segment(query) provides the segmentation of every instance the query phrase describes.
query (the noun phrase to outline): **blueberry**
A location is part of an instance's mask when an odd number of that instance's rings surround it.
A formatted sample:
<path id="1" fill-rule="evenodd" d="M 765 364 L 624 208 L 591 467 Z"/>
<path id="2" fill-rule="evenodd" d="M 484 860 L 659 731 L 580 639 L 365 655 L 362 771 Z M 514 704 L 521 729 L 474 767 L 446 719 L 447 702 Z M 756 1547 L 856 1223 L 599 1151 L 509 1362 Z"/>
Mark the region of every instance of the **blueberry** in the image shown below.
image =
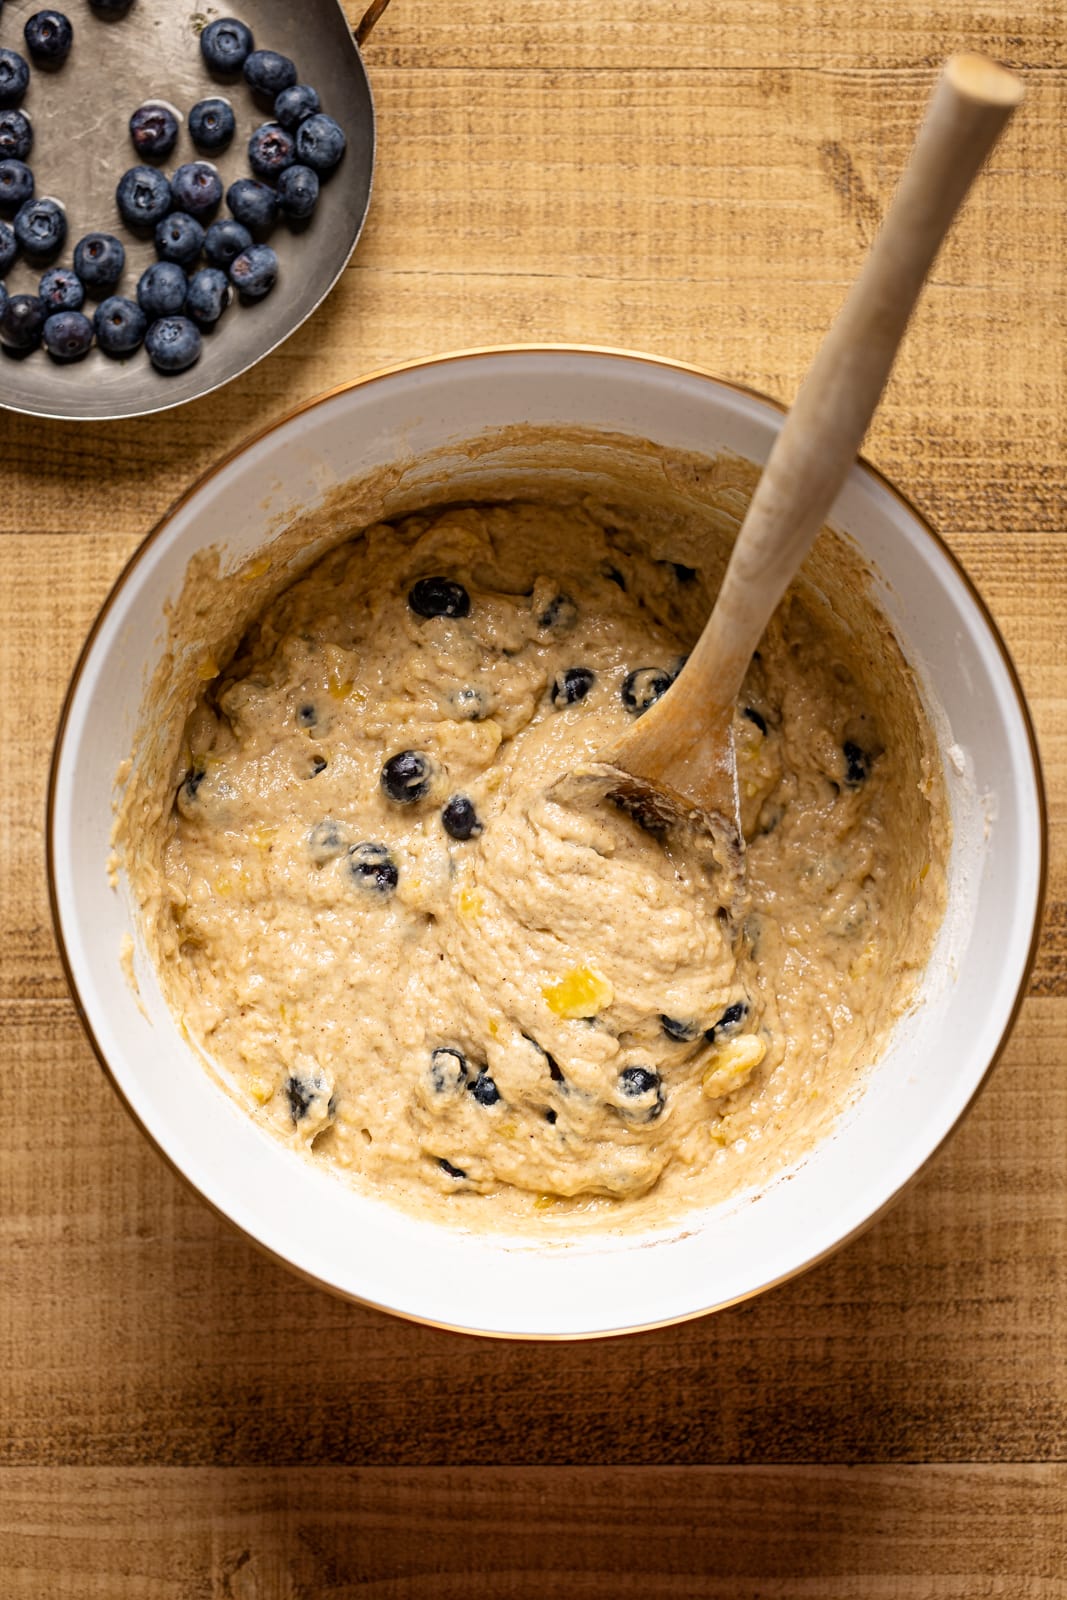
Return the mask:
<path id="1" fill-rule="evenodd" d="M 173 199 L 170 184 L 163 173 L 154 168 L 138 165 L 124 173 L 116 189 L 116 201 L 121 216 L 128 226 L 135 231 L 150 231 L 170 211 Z"/>
<path id="2" fill-rule="evenodd" d="M 318 1119 L 332 1121 L 336 1113 L 336 1100 L 329 1081 L 320 1068 L 310 1072 L 292 1073 L 287 1077 L 283 1086 L 289 1105 L 291 1119 L 294 1125 L 304 1120 L 311 1111 Z"/>
<path id="3" fill-rule="evenodd" d="M 858 788 L 866 781 L 870 773 L 871 759 L 868 753 L 852 741 L 846 741 L 843 745 L 843 753 L 846 764 L 846 785 L 851 788 Z"/>
<path id="4" fill-rule="evenodd" d="M 10 109 L 0 112 L 0 158 L 26 160 L 31 152 L 33 145 L 33 133 L 31 121 L 23 111 L 15 109 Z"/>
<path id="5" fill-rule="evenodd" d="M 595 672 L 590 668 L 580 666 L 567 669 L 556 677 L 552 686 L 551 697 L 553 705 L 558 709 L 584 700 L 595 682 Z"/>
<path id="6" fill-rule="evenodd" d="M 216 97 L 209 97 L 198 102 L 189 112 L 189 128 L 192 139 L 199 148 L 211 152 L 217 152 L 227 147 L 233 138 L 236 126 L 235 116 L 232 108 L 226 100 Z"/>
<path id="7" fill-rule="evenodd" d="M 319 95 L 312 86 L 304 84 L 294 84 L 280 91 L 275 100 L 274 109 L 275 119 L 286 129 L 294 129 L 307 117 L 320 109 Z"/>
<path id="8" fill-rule="evenodd" d="M 308 702 L 300 705 L 296 714 L 297 723 L 301 728 L 311 729 L 317 726 L 318 716 L 315 704 Z"/>
<path id="9" fill-rule="evenodd" d="M 463 1170 L 442 1157 L 438 1159 L 438 1165 L 446 1174 L 455 1179 L 460 1180 L 466 1179 L 467 1173 Z"/>
<path id="10" fill-rule="evenodd" d="M 25 59 L 16 52 L 6 48 L 0 50 L 0 108 L 16 106 L 23 99 L 29 80 L 29 66 Z"/>
<path id="11" fill-rule="evenodd" d="M 398 881 L 398 868 L 387 846 L 372 841 L 349 847 L 347 866 L 349 873 L 359 887 L 387 896 L 396 888 Z"/>
<path id="12" fill-rule="evenodd" d="M 17 210 L 33 197 L 35 186 L 34 178 L 30 168 L 21 160 L 11 158 L 0 161 L 0 210 L 13 212 Z"/>
<path id="13" fill-rule="evenodd" d="M 279 206 L 283 214 L 291 220 L 304 220 L 311 216 L 318 202 L 320 187 L 318 176 L 309 167 L 294 164 L 282 172 L 277 183 L 277 191 Z"/>
<path id="14" fill-rule="evenodd" d="M 229 273 L 231 281 L 245 300 L 258 300 L 264 298 L 273 288 L 277 279 L 278 259 L 275 253 L 268 245 L 254 244 L 239 254 L 230 265 Z"/>
<path id="15" fill-rule="evenodd" d="M 654 1069 L 637 1066 L 628 1066 L 619 1073 L 619 1087 L 626 1100 L 647 1102 L 643 1105 L 625 1108 L 623 1114 L 631 1121 L 651 1122 L 657 1119 L 663 1110 L 665 1100 L 659 1075 Z"/>
<path id="16" fill-rule="evenodd" d="M 242 178 L 235 181 L 229 188 L 226 195 L 226 202 L 234 218 L 241 224 L 257 233 L 267 232 L 276 221 L 278 205 L 276 194 L 270 187 L 256 179 Z"/>
<path id="17" fill-rule="evenodd" d="M 1 321 L 8 302 L 9 298 L 8 292 L 4 283 L 0 280 L 0 319 Z"/>
<path id="18" fill-rule="evenodd" d="M 229 219 L 224 219 L 212 223 L 207 230 L 204 243 L 204 254 L 212 266 L 227 270 L 236 256 L 253 245 L 252 235 L 239 223 Z"/>
<path id="19" fill-rule="evenodd" d="M 719 1034 L 732 1032 L 743 1021 L 748 1012 L 748 1006 L 746 1002 L 736 1002 L 726 1009 L 716 1024 L 706 1030 L 705 1036 L 709 1043 L 714 1043 Z"/>
<path id="20" fill-rule="evenodd" d="M 180 315 L 163 318 L 152 323 L 145 338 L 145 348 L 154 367 L 161 372 L 174 373 L 184 371 L 198 360 L 201 352 L 201 339 L 199 331 L 190 319 Z"/>
<path id="21" fill-rule="evenodd" d="M 321 112 L 312 115 L 300 123 L 296 131 L 296 148 L 298 160 L 321 173 L 330 172 L 338 165 L 345 151 L 347 141 L 344 132 L 335 119 Z"/>
<path id="22" fill-rule="evenodd" d="M 453 839 L 462 842 L 482 834 L 483 824 L 479 819 L 473 802 L 466 795 L 458 794 L 451 797 L 442 810 L 442 823 L 447 834 Z"/>
<path id="23" fill-rule="evenodd" d="M 348 840 L 342 825 L 328 818 L 311 828 L 307 841 L 309 853 L 314 864 L 320 867 L 346 853 L 349 848 Z"/>
<path id="24" fill-rule="evenodd" d="M 460 719 L 475 722 L 483 720 L 489 715 L 489 704 L 483 691 L 476 686 L 466 685 L 452 691 L 449 696 L 449 702 Z"/>
<path id="25" fill-rule="evenodd" d="M 251 30 L 244 23 L 232 18 L 222 18 L 211 23 L 200 33 L 200 46 L 203 57 L 209 69 L 216 74 L 237 74 L 255 47 Z"/>
<path id="26" fill-rule="evenodd" d="M 76 273 L 68 268 L 59 267 L 48 270 L 41 278 L 38 292 L 50 315 L 59 311 L 77 311 L 81 309 L 85 296 L 84 286 Z"/>
<path id="27" fill-rule="evenodd" d="M 253 131 L 248 142 L 248 161 L 253 172 L 257 177 L 274 181 L 288 167 L 293 164 L 295 145 L 293 135 L 277 124 L 265 123 Z"/>
<path id="28" fill-rule="evenodd" d="M 0 343 L 11 350 L 24 351 L 36 348 L 47 316 L 45 308 L 36 296 L 17 294 L 9 297 L 0 316 Z"/>
<path id="29" fill-rule="evenodd" d="M 79 310 L 58 311 L 49 316 L 45 322 L 42 334 L 42 341 L 47 351 L 55 360 L 63 362 L 78 360 L 87 353 L 93 342 L 93 325 Z"/>
<path id="30" fill-rule="evenodd" d="M 74 269 L 87 289 L 109 288 L 120 280 L 125 267 L 125 248 L 118 239 L 107 233 L 90 233 L 82 238 L 74 248 Z"/>
<path id="31" fill-rule="evenodd" d="M 184 266 L 190 265 L 200 254 L 205 239 L 205 230 L 196 219 L 183 212 L 173 212 L 158 223 L 155 230 L 155 245 L 157 253 L 163 261 Z"/>
<path id="32" fill-rule="evenodd" d="M 431 1056 L 429 1075 L 430 1086 L 435 1094 L 455 1094 L 467 1084 L 467 1059 L 459 1048 L 443 1046 L 434 1049 Z"/>
<path id="33" fill-rule="evenodd" d="M 743 716 L 757 727 L 761 734 L 767 735 L 768 729 L 766 721 L 760 712 L 753 707 L 746 707 L 743 711 Z"/>
<path id="34" fill-rule="evenodd" d="M 557 1121 L 557 1112 L 553 1109 L 549 1108 L 544 1113 L 544 1119 L 551 1125 L 555 1125 Z"/>
<path id="35" fill-rule="evenodd" d="M 149 266 L 142 275 L 138 283 L 136 293 L 138 302 L 150 321 L 180 313 L 184 305 L 187 288 L 186 276 L 179 265 L 170 261 L 158 261 Z"/>
<path id="36" fill-rule="evenodd" d="M 17 254 L 17 244 L 13 230 L 7 222 L 0 220 L 0 277 L 4 276 L 10 268 Z"/>
<path id="37" fill-rule="evenodd" d="M 675 1019 L 665 1014 L 660 1014 L 660 1021 L 663 1032 L 671 1039 L 676 1042 L 691 1042 L 698 1037 L 701 1031 L 699 1024 L 692 1021 Z"/>
<path id="38" fill-rule="evenodd" d="M 485 1107 L 490 1107 L 498 1103 L 501 1097 L 495 1082 L 485 1069 L 481 1069 L 473 1082 L 469 1086 L 469 1091 L 479 1105 Z"/>
<path id="39" fill-rule="evenodd" d="M 163 159 L 172 152 L 177 142 L 179 131 L 178 120 L 170 107 L 160 102 L 148 102 L 133 112 L 129 120 L 129 131 L 137 153 L 142 157 L 152 159 Z"/>
<path id="40" fill-rule="evenodd" d="M 107 20 L 115 20 L 124 16 L 132 4 L 134 0 L 88 0 L 93 10 Z"/>
<path id="41" fill-rule="evenodd" d="M 245 80 L 254 92 L 273 103 L 279 92 L 296 84 L 298 77 L 296 66 L 290 58 L 271 50 L 253 50 L 243 61 L 243 73 Z"/>
<path id="42" fill-rule="evenodd" d="M 633 670 L 624 681 L 621 692 L 622 701 L 627 710 L 636 715 L 640 715 L 659 699 L 671 685 L 672 679 L 669 673 L 659 668 L 646 667 Z"/>
<path id="43" fill-rule="evenodd" d="M 539 1053 L 545 1059 L 551 1080 L 555 1083 L 561 1085 L 565 1083 L 565 1077 L 554 1057 L 532 1036 L 523 1034 L 523 1036 Z"/>
<path id="44" fill-rule="evenodd" d="M 380 779 L 381 787 L 389 798 L 398 803 L 414 803 L 424 798 L 429 791 L 432 779 L 432 766 L 428 757 L 420 752 L 412 750 L 405 750 L 394 755 L 384 763 Z"/>
<path id="45" fill-rule="evenodd" d="M 198 218 L 207 215 L 217 209 L 223 194 L 223 184 L 216 169 L 206 162 L 195 161 L 178 166 L 171 181 L 171 189 L 175 206 Z"/>
<path id="46" fill-rule="evenodd" d="M 185 311 L 201 328 L 210 328 L 216 324 L 230 303 L 231 297 L 230 285 L 225 273 L 217 268 L 209 267 L 197 271 L 190 279 L 187 287 Z"/>
<path id="47" fill-rule="evenodd" d="M 21 207 L 14 220 L 14 231 L 21 249 L 30 260 L 48 261 L 58 254 L 66 239 L 67 225 L 64 211 L 57 201 L 46 196 L 28 202 Z"/>
<path id="48" fill-rule="evenodd" d="M 101 302 L 95 313 L 94 322 L 98 346 L 107 356 L 120 357 L 131 353 L 139 348 L 144 339 L 147 327 L 147 317 L 136 303 L 124 297 L 112 296 Z"/>
<path id="49" fill-rule="evenodd" d="M 560 592 L 551 600 L 538 617 L 538 625 L 540 629 L 560 633 L 570 630 L 576 624 L 578 616 L 577 606 L 569 596 Z"/>
<path id="50" fill-rule="evenodd" d="M 619 1076 L 620 1087 L 626 1096 L 636 1098 L 655 1091 L 659 1083 L 659 1077 L 655 1070 L 637 1066 L 631 1066 L 622 1070 Z"/>
<path id="51" fill-rule="evenodd" d="M 441 576 L 433 576 L 418 580 L 411 589 L 408 598 L 408 605 L 418 615 L 428 619 L 443 616 L 464 618 L 470 613 L 470 600 L 467 590 L 459 583 Z"/>

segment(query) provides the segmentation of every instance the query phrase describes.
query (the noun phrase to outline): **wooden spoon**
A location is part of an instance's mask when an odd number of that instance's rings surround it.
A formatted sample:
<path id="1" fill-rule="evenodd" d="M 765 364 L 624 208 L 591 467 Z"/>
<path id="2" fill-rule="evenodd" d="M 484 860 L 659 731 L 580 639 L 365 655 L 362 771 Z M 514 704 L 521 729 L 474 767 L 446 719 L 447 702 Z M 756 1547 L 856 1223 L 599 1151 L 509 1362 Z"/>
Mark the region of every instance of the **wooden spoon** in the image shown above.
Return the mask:
<path id="1" fill-rule="evenodd" d="M 709 835 L 718 862 L 739 879 L 743 854 L 732 721 L 744 674 L 768 621 L 811 546 L 853 462 L 884 387 L 915 302 L 947 230 L 985 158 L 1024 93 L 1019 79 L 986 57 L 966 53 L 949 59 L 893 202 L 863 268 L 822 345 L 777 438 L 747 512 L 711 616 L 677 680 L 590 774 L 606 782 L 607 793 L 647 825 L 695 824 Z"/>

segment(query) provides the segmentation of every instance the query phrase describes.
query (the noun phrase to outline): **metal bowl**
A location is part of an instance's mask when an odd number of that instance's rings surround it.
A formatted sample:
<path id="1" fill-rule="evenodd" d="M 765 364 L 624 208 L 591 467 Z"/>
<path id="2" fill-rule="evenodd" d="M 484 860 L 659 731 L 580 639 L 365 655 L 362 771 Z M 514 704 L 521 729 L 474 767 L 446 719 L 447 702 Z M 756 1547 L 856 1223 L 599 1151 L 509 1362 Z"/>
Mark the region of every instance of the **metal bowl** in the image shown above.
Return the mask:
<path id="1" fill-rule="evenodd" d="M 385 6 L 378 0 L 353 34 L 338 0 L 238 0 L 233 9 L 253 30 L 257 45 L 292 56 L 303 82 L 315 84 L 326 110 L 343 125 L 349 142 L 343 162 L 324 184 L 314 220 L 299 232 L 280 223 L 270 238 L 280 260 L 279 286 L 258 305 L 231 305 L 215 332 L 205 336 L 200 360 L 176 376 L 159 374 L 142 351 L 120 362 L 93 348 L 84 360 L 62 366 L 40 350 L 21 358 L 0 352 L 0 407 L 55 419 L 117 419 L 165 410 L 208 393 L 239 375 L 274 350 L 310 316 L 340 277 L 358 241 L 370 200 L 375 148 L 375 122 L 371 91 L 356 39 L 364 39 Z M 127 267 L 117 292 L 133 297 L 140 273 L 156 257 L 152 241 L 134 238 L 121 222 L 114 198 L 122 172 L 139 162 L 126 126 L 131 112 L 147 100 L 167 100 L 184 115 L 207 94 L 228 97 L 235 110 L 238 131 L 228 150 L 210 159 L 196 150 L 184 119 L 176 149 L 162 166 L 170 174 L 182 161 L 213 159 L 226 185 L 249 172 L 246 146 L 250 131 L 270 118 L 243 81 L 226 85 L 211 77 L 202 60 L 197 34 L 206 23 L 230 12 L 228 5 L 207 5 L 202 12 L 160 0 L 136 0 L 124 19 L 107 22 L 85 5 L 70 8 L 76 36 L 70 57 L 58 72 L 33 71 L 23 107 L 34 124 L 33 166 L 37 195 L 59 198 L 67 209 L 68 240 L 56 264 L 70 264 L 75 242 L 90 230 L 113 232 L 127 247 Z M 39 0 L 8 0 L 0 20 L 0 45 L 25 53 L 22 24 L 39 6 Z M 42 270 L 19 260 L 5 279 L 10 293 L 35 292 Z"/>

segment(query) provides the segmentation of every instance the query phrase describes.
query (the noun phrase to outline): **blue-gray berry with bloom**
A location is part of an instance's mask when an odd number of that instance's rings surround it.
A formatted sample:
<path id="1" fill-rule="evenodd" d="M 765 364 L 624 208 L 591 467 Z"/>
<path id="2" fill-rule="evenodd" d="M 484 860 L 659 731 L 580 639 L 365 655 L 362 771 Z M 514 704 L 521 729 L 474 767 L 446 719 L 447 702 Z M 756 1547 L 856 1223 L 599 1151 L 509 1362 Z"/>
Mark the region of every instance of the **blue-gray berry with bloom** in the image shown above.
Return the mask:
<path id="1" fill-rule="evenodd" d="M 153 365 L 160 371 L 166 373 L 176 373 L 186 370 L 197 361 L 201 353 L 202 343 L 199 331 L 191 320 L 184 316 L 174 316 L 158 320 L 149 327 L 145 340 L 145 348 Z"/>
<path id="2" fill-rule="evenodd" d="M 83 313 L 74 309 L 54 313 L 46 319 L 42 332 L 42 342 L 49 355 L 58 362 L 70 362 L 78 360 L 85 356 L 93 343 L 93 325 Z"/>
<path id="3" fill-rule="evenodd" d="M 76 245 L 74 251 L 74 268 L 85 287 L 90 291 L 110 288 L 118 282 L 125 268 L 126 255 L 124 246 L 115 236 L 106 233 L 94 232 L 84 236 Z"/>
<path id="4" fill-rule="evenodd" d="M 155 232 L 155 248 L 161 260 L 176 263 L 181 266 L 189 266 L 198 258 L 204 245 L 205 231 L 202 225 L 194 218 L 183 212 L 172 212 L 158 223 Z"/>
<path id="5" fill-rule="evenodd" d="M 173 262 L 157 261 L 148 267 L 142 275 L 137 286 L 137 301 L 150 321 L 179 313 L 183 310 L 187 288 L 187 280 L 180 266 Z"/>
<path id="6" fill-rule="evenodd" d="M 292 220 L 305 220 L 313 214 L 319 198 L 320 184 L 318 176 L 311 168 L 301 165 L 292 165 L 280 174 L 276 188 L 279 207 L 284 216 Z"/>
<path id="7" fill-rule="evenodd" d="M 26 163 L 17 159 L 0 160 L 0 210 L 11 213 L 17 210 L 33 197 L 35 189 L 35 183 L 32 171 Z"/>
<path id="8" fill-rule="evenodd" d="M 71 268 L 55 267 L 45 272 L 40 280 L 38 293 L 49 314 L 66 310 L 74 311 L 81 310 L 85 297 L 85 288 L 78 276 Z"/>
<path id="9" fill-rule="evenodd" d="M 245 80 L 254 93 L 273 103 L 281 91 L 296 84 L 298 77 L 297 69 L 291 59 L 277 52 L 269 50 L 256 50 L 247 56 L 242 69 Z"/>
<path id="10" fill-rule="evenodd" d="M 129 129 L 132 141 L 139 157 L 158 160 L 164 158 L 172 152 L 178 140 L 179 130 L 178 120 L 171 108 L 161 102 L 149 102 L 135 109 L 129 120 Z"/>
<path id="11" fill-rule="evenodd" d="M 254 243 L 253 236 L 241 223 L 231 219 L 220 219 L 210 224 L 205 234 L 204 253 L 210 265 L 227 270 L 235 257 Z"/>
<path id="12" fill-rule="evenodd" d="M 73 28 L 67 16 L 58 10 L 46 9 L 33 14 L 24 24 L 24 37 L 31 57 L 35 65 L 50 68 L 58 67 L 68 57 L 73 41 Z"/>
<path id="13" fill-rule="evenodd" d="M 274 112 L 276 121 L 289 130 L 295 129 L 302 121 L 320 109 L 320 101 L 318 93 L 312 86 L 305 84 L 295 84 L 282 90 L 275 99 Z"/>
<path id="14" fill-rule="evenodd" d="M 212 72 L 219 75 L 231 75 L 239 72 L 254 48 L 253 34 L 246 24 L 234 18 L 222 18 L 210 23 L 200 34 L 200 47 L 205 63 Z"/>
<path id="15" fill-rule="evenodd" d="M 266 123 L 254 130 L 248 141 L 248 160 L 253 173 L 261 179 L 273 181 L 294 161 L 295 143 L 293 135 L 278 123 Z"/>
<path id="16" fill-rule="evenodd" d="M 250 178 L 242 178 L 235 181 L 227 191 L 226 200 L 233 217 L 241 224 L 255 234 L 267 233 L 277 220 L 278 201 L 274 190 L 261 181 Z"/>
<path id="17" fill-rule="evenodd" d="M 320 112 L 309 117 L 298 125 L 295 136 L 297 160 L 321 173 L 332 171 L 339 163 L 345 151 L 347 142 L 343 129 L 334 118 Z"/>
<path id="18" fill-rule="evenodd" d="M 139 164 L 124 173 L 116 189 L 116 200 L 121 217 L 132 230 L 143 233 L 153 230 L 157 224 L 172 208 L 173 198 L 170 184 L 165 175 L 157 169 Z"/>
<path id="19" fill-rule="evenodd" d="M 236 126 L 236 119 L 232 108 L 226 100 L 216 97 L 209 97 L 198 102 L 189 112 L 189 130 L 194 143 L 202 150 L 213 153 L 226 148 L 232 140 Z"/>
<path id="20" fill-rule="evenodd" d="M 24 353 L 37 347 L 46 318 L 45 308 L 38 297 L 25 294 L 15 294 L 8 297 L 0 316 L 0 344 L 11 350 Z"/>
<path id="21" fill-rule="evenodd" d="M 171 188 L 175 207 L 197 218 L 207 216 L 216 210 L 222 198 L 223 192 L 222 181 L 216 169 L 207 162 L 196 161 L 178 166 L 171 181 Z"/>
<path id="22" fill-rule="evenodd" d="M 67 227 L 65 212 L 57 201 L 48 196 L 31 200 L 21 207 L 14 220 L 14 231 L 21 250 L 32 261 L 48 262 L 58 255 L 66 239 Z"/>
<path id="23" fill-rule="evenodd" d="M 260 300 L 270 293 L 276 283 L 278 272 L 278 259 L 274 251 L 267 245 L 255 244 L 236 257 L 229 269 L 230 281 L 245 300 Z"/>
<path id="24" fill-rule="evenodd" d="M 110 296 L 98 305 L 94 318 L 94 325 L 98 346 L 106 355 L 116 358 L 128 355 L 139 349 L 144 340 L 148 325 L 148 320 L 143 311 L 133 300 L 119 296 Z"/>
<path id="25" fill-rule="evenodd" d="M 27 160 L 33 148 L 33 130 L 31 121 L 26 113 L 16 108 L 9 108 L 0 112 L 0 159 L 10 159 Z"/>
<path id="26" fill-rule="evenodd" d="M 29 82 L 29 64 L 19 53 L 4 47 L 0 52 L 0 108 L 17 106 L 22 100 Z"/>
<path id="27" fill-rule="evenodd" d="M 202 329 L 214 327 L 230 303 L 232 296 L 230 283 L 225 272 L 216 267 L 207 267 L 199 270 L 188 281 L 184 312 Z"/>

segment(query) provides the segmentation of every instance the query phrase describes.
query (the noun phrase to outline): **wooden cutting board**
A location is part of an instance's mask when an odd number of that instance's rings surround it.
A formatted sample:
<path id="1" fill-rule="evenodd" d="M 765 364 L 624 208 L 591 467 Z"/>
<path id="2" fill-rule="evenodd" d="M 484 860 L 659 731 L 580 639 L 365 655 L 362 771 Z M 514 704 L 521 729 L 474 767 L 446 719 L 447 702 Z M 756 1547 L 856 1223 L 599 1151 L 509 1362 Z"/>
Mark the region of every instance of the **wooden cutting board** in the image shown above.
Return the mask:
<path id="1" fill-rule="evenodd" d="M 1063 1596 L 1067 1591 L 1067 854 L 1067 539 L 1063 496 L 1067 458 L 1067 6 L 1056 0 L 978 12 L 963 0 L 677 0 L 395 1 L 366 48 L 380 115 L 380 163 L 369 227 L 345 281 L 308 327 L 242 381 L 173 415 L 117 426 L 55 425 L 0 414 L 0 1589 L 3 1600 L 294 1600 L 349 1597 L 879 1597 Z M 337 1302 L 263 1259 L 183 1188 L 126 1119 L 79 1033 L 51 937 L 42 862 L 43 793 L 55 717 L 78 646 L 122 562 L 178 492 L 242 437 L 317 391 L 391 361 L 452 348 L 518 340 L 572 340 L 649 349 L 790 398 L 881 216 L 941 58 L 957 47 L 985 48 L 1025 74 L 1029 95 L 939 263 L 868 445 L 868 454 L 932 518 L 984 591 L 1020 667 L 1043 745 L 1053 833 L 1049 912 L 1031 994 L 1004 1058 L 972 1115 L 917 1186 L 869 1233 L 802 1278 L 718 1317 L 616 1342 L 544 1347 L 451 1336 Z"/>

